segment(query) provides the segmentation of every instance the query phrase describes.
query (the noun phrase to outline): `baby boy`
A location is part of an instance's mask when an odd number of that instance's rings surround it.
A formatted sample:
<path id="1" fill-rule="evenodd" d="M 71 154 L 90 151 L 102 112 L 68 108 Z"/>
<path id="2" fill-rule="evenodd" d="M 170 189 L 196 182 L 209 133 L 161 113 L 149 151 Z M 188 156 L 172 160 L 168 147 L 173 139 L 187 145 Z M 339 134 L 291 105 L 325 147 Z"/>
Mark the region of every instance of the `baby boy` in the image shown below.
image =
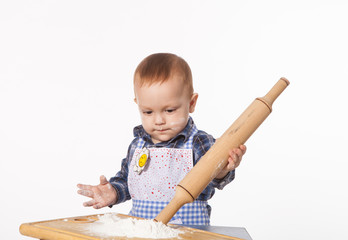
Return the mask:
<path id="1" fill-rule="evenodd" d="M 132 208 L 129 215 L 151 219 L 155 218 L 174 196 L 176 186 L 208 150 L 214 144 L 215 140 L 212 136 L 198 129 L 189 114 L 194 112 L 198 97 L 198 93 L 194 93 L 190 67 L 181 57 L 167 53 L 158 53 L 146 57 L 137 67 L 134 76 L 134 84 L 135 102 L 138 106 L 142 124 L 134 128 L 134 139 L 129 146 L 127 156 L 122 162 L 121 170 L 108 181 L 104 176 L 100 176 L 100 184 L 95 186 L 78 184 L 78 193 L 91 198 L 84 206 L 92 206 L 96 209 L 121 203 L 132 198 Z M 239 165 L 246 150 L 245 144 L 231 150 L 227 165 L 206 188 L 193 203 L 185 204 L 172 219 L 171 223 L 194 225 L 209 225 L 211 208 L 207 201 L 213 196 L 216 188 L 221 189 L 234 179 L 235 169 Z"/>

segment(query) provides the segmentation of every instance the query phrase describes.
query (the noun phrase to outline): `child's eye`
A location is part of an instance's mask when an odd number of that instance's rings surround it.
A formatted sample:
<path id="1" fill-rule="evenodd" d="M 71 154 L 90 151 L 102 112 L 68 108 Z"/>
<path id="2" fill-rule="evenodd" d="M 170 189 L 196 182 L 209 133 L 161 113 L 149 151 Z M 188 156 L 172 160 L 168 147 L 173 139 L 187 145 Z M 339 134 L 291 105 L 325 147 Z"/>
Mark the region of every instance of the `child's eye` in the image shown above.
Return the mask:
<path id="1" fill-rule="evenodd" d="M 167 109 L 166 112 L 169 113 L 173 113 L 176 109 Z"/>
<path id="2" fill-rule="evenodd" d="M 147 115 L 151 115 L 152 113 L 152 111 L 143 111 L 143 114 Z"/>

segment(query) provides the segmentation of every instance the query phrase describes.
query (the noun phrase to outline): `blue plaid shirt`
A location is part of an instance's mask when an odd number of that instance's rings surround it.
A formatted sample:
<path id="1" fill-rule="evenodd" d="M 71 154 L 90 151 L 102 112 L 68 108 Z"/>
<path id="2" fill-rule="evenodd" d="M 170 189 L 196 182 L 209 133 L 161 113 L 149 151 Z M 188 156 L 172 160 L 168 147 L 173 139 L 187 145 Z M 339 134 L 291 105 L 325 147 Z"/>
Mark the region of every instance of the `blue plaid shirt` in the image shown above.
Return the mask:
<path id="1" fill-rule="evenodd" d="M 113 177 L 109 181 L 115 189 L 117 193 L 117 204 L 121 203 L 132 198 L 129 193 L 127 181 L 130 162 L 131 162 L 138 142 L 141 137 L 146 141 L 144 147 L 151 148 L 159 148 L 163 147 L 168 148 L 182 148 L 184 144 L 188 139 L 190 130 L 194 125 L 192 118 L 190 117 L 186 126 L 177 136 L 168 141 L 162 142 L 155 144 L 153 143 L 150 135 L 145 132 L 144 128 L 140 125 L 134 128 L 134 136 L 135 138 L 131 143 L 128 149 L 127 157 L 122 160 L 121 170 Z M 193 164 L 195 165 L 200 159 L 210 148 L 215 143 L 215 139 L 210 135 L 200 130 L 195 135 L 193 141 Z M 210 199 L 215 194 L 215 188 L 222 189 L 235 178 L 235 170 L 233 170 L 222 179 L 214 179 L 202 192 L 197 199 L 205 201 Z"/>

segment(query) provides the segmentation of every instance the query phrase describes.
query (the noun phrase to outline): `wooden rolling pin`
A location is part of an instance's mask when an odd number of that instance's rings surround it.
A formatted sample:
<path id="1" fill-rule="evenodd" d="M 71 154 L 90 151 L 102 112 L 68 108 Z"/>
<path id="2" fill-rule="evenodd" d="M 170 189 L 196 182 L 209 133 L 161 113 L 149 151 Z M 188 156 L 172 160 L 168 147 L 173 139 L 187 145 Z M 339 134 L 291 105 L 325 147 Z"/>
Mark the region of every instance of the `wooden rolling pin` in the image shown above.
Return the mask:
<path id="1" fill-rule="evenodd" d="M 244 144 L 247 140 L 268 116 L 272 110 L 272 104 L 289 84 L 289 81 L 285 78 L 281 78 L 264 97 L 255 99 L 249 106 L 215 143 L 210 149 L 198 162 L 179 184 L 177 185 L 175 194 L 173 198 L 165 208 L 158 214 L 154 220 L 167 224 L 175 214 L 184 204 L 193 202 L 207 186 L 227 164 L 229 156 L 229 151 L 234 148 L 238 148 L 242 144 Z"/>

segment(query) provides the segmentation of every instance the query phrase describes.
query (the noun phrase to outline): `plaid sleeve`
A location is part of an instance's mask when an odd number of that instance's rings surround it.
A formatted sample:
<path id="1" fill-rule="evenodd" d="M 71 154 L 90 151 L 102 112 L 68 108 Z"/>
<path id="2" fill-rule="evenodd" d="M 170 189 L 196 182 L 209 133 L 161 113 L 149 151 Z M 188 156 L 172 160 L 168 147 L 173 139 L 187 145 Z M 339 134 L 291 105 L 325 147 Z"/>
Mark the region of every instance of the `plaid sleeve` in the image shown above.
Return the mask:
<path id="1" fill-rule="evenodd" d="M 194 164 L 196 164 L 201 158 L 211 147 L 215 142 L 215 139 L 210 135 L 202 131 L 199 131 L 195 137 L 193 144 L 194 160 Z M 213 179 L 212 181 L 207 187 L 201 194 L 202 195 L 198 198 L 203 198 L 200 200 L 207 200 L 211 198 L 214 194 L 214 188 L 220 189 L 221 190 L 229 183 L 234 179 L 235 175 L 235 171 L 234 170 L 230 172 L 222 179 Z"/>
<path id="2" fill-rule="evenodd" d="M 110 178 L 109 182 L 115 189 L 117 193 L 117 200 L 115 204 L 118 204 L 126 201 L 130 199 L 131 199 L 130 194 L 128 188 L 128 174 L 129 168 L 128 170 L 129 160 L 130 162 L 134 152 L 135 146 L 133 142 L 131 144 L 128 149 L 127 157 L 123 159 L 121 165 L 121 169 L 114 177 Z"/>
<path id="3" fill-rule="evenodd" d="M 229 172 L 224 178 L 220 179 L 213 179 L 211 183 L 214 187 L 220 189 L 218 190 L 222 190 L 226 185 L 234 180 L 235 176 L 235 170 L 233 170 Z"/>

